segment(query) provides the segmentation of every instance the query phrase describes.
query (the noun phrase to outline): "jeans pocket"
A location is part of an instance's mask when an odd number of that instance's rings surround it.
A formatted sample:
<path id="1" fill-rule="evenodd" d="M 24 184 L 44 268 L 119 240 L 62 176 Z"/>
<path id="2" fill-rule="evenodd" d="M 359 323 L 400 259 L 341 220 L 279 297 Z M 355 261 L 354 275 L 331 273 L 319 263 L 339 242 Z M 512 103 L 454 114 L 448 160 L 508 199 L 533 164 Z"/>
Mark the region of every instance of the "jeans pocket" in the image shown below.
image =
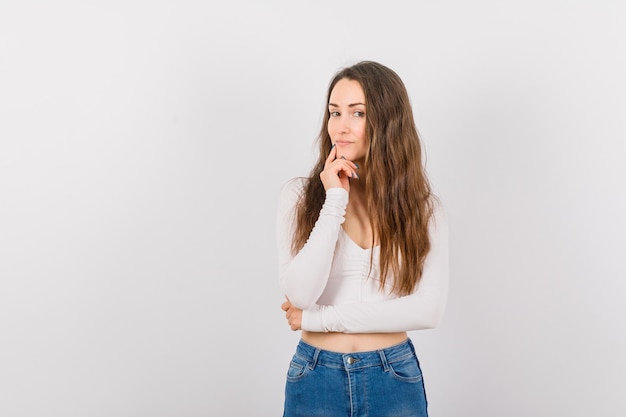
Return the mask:
<path id="1" fill-rule="evenodd" d="M 306 374 L 308 369 L 308 362 L 301 358 L 294 356 L 290 363 L 287 373 L 287 382 L 294 382 L 298 381 L 303 378 Z"/>
<path id="2" fill-rule="evenodd" d="M 422 379 L 422 373 L 418 362 L 416 356 L 410 356 L 405 359 L 389 364 L 390 371 L 394 378 L 404 382 L 420 382 Z"/>

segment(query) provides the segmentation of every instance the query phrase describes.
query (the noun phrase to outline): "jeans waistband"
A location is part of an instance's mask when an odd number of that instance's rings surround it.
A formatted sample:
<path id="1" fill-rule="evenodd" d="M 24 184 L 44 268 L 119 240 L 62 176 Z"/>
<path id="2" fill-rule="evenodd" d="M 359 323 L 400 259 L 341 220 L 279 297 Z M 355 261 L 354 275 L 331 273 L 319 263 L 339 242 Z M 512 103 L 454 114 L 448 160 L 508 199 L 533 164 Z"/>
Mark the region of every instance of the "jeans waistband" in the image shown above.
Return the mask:
<path id="1" fill-rule="evenodd" d="M 389 363 L 393 363 L 397 361 L 401 361 L 415 355 L 414 347 L 410 339 L 407 340 L 397 345 L 378 350 L 362 352 L 344 353 L 329 351 L 317 348 L 301 340 L 299 342 L 296 349 L 296 355 L 304 359 L 309 363 L 309 367 L 313 368 L 318 365 L 322 366 L 338 368 L 355 369 L 374 366 L 381 366 L 386 369 Z"/>

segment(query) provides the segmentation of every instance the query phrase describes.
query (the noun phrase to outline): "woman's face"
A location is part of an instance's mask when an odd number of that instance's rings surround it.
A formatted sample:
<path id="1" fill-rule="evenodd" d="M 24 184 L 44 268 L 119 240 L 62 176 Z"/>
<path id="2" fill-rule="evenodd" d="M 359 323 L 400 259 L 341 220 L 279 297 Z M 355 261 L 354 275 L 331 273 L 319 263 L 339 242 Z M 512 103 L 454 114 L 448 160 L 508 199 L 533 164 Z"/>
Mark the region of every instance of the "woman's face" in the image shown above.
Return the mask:
<path id="1" fill-rule="evenodd" d="M 362 87 L 358 81 L 345 79 L 338 81 L 331 92 L 328 106 L 330 115 L 328 123 L 328 130 L 332 143 L 336 145 L 337 149 L 337 157 L 342 157 L 351 161 L 359 161 L 362 163 L 367 152 L 368 144 L 368 140 L 366 136 L 366 113 L 365 96 Z"/>

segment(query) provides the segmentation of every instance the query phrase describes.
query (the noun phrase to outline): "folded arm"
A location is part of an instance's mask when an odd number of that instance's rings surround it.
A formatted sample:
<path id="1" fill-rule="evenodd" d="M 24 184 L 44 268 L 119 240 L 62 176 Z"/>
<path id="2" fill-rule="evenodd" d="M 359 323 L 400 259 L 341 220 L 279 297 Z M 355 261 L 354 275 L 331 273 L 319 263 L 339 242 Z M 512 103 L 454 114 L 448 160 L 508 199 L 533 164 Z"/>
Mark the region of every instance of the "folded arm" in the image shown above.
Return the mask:
<path id="1" fill-rule="evenodd" d="M 420 282 L 412 294 L 398 298 L 377 302 L 334 305 L 315 305 L 304 309 L 302 316 L 302 329 L 314 332 L 368 333 L 381 332 L 394 332 L 426 329 L 436 327 L 442 319 L 446 304 L 448 291 L 449 277 L 448 224 L 442 209 L 439 205 L 429 228 L 431 243 L 431 249 L 427 257 Z"/>

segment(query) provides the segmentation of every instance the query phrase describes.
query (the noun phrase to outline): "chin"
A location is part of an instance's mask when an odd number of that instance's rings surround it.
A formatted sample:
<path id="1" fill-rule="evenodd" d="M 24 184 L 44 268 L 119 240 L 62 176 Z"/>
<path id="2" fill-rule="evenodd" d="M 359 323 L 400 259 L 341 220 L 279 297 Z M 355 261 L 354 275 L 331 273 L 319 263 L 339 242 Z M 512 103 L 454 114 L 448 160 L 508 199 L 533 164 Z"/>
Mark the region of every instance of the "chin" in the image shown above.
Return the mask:
<path id="1" fill-rule="evenodd" d="M 340 158 L 342 157 L 350 161 L 354 161 L 361 160 L 365 158 L 365 155 L 361 155 L 357 154 L 354 152 L 346 152 L 344 153 L 338 153 L 338 157 Z"/>
<path id="2" fill-rule="evenodd" d="M 346 151 L 342 151 L 340 149 L 337 155 L 339 159 L 340 158 L 342 157 L 348 160 L 353 160 L 355 157 L 356 156 L 354 152 Z"/>

